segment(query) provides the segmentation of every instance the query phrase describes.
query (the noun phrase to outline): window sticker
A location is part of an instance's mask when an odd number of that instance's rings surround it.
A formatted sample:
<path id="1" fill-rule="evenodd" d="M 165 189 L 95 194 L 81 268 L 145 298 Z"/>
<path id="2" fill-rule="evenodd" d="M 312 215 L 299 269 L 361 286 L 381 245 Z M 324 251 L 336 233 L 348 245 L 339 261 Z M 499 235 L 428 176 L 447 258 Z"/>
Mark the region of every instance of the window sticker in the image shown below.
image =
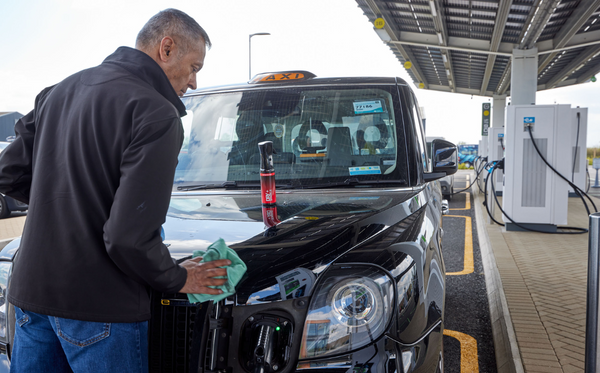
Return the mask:
<path id="1" fill-rule="evenodd" d="M 279 123 L 278 123 L 274 125 L 274 134 L 276 138 L 281 138 L 283 137 L 285 133 L 285 129 L 283 125 Z"/>
<path id="2" fill-rule="evenodd" d="M 378 174 L 382 174 L 379 166 L 362 166 L 360 167 L 349 167 L 349 172 L 351 176 L 358 175 Z"/>
<path id="3" fill-rule="evenodd" d="M 376 196 L 372 196 L 370 197 L 349 197 L 349 200 L 376 200 L 380 198 L 381 197 Z"/>
<path id="4" fill-rule="evenodd" d="M 383 106 L 381 100 L 374 100 L 370 101 L 363 101 L 353 102 L 355 114 L 381 113 L 384 113 Z"/>
<path id="5" fill-rule="evenodd" d="M 383 165 L 390 166 L 395 164 L 395 160 L 383 160 Z"/>

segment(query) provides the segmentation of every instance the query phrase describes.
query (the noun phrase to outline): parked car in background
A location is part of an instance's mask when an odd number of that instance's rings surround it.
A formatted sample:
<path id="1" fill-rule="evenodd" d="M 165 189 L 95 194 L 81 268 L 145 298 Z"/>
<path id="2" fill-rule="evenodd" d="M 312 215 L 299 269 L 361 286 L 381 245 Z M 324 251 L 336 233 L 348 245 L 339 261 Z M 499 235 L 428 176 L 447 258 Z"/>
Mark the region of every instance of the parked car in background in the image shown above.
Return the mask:
<path id="1" fill-rule="evenodd" d="M 448 201 L 452 199 L 454 191 L 453 186 L 454 188 L 454 175 L 448 175 L 438 180 L 440 181 L 442 193 L 444 198 Z M 431 152 L 432 144 L 433 140 L 438 139 L 445 139 L 442 137 L 428 136 L 426 137 L 427 145 L 427 152 L 429 158 L 431 159 Z"/>
<path id="2" fill-rule="evenodd" d="M 475 160 L 478 156 L 478 144 L 465 144 L 461 145 L 458 145 L 459 164 L 463 164 L 466 168 L 470 168 L 474 165 Z"/>
<path id="3" fill-rule="evenodd" d="M 9 217 L 12 211 L 28 211 L 28 205 L 22 202 L 16 200 L 11 197 L 5 195 L 0 192 L 0 219 L 4 218 Z M 5 141 L 0 141 L 0 152 L 6 148 L 11 142 Z"/>
<path id="4" fill-rule="evenodd" d="M 443 342 L 445 295 L 445 270 L 441 248 L 442 193 L 437 179 L 456 172 L 458 161 L 455 145 L 443 140 L 432 141 L 432 159 L 427 156 L 425 139 L 415 96 L 407 83 L 398 78 L 318 78 L 306 71 L 259 74 L 249 83 L 194 91 L 182 98 L 188 113 L 183 119 L 185 138 L 175 176 L 172 197 L 163 230 L 165 243 L 176 261 L 189 258 L 194 250 L 203 250 L 220 238 L 247 264 L 247 271 L 235 288 L 236 294 L 216 302 L 190 303 L 185 294 L 152 293 L 152 317 L 149 324 L 149 364 L 151 372 L 384 372 L 443 372 Z M 0 372 L 8 364 L 14 315 L 0 304 L 0 348 Z M 8 284 L 12 258 L 19 247 L 16 239 L 0 253 L 0 284 Z"/>

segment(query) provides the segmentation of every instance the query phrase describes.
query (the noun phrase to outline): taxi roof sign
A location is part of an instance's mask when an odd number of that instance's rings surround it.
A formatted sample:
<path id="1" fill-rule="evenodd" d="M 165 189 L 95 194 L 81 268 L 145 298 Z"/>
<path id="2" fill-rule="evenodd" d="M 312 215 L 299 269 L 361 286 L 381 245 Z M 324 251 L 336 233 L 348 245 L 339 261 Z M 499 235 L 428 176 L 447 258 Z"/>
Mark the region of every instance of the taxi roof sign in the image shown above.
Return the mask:
<path id="1" fill-rule="evenodd" d="M 250 84 L 277 83 L 281 83 L 295 81 L 302 81 L 314 78 L 316 77 L 316 75 L 307 71 L 285 71 L 281 72 L 277 72 L 265 73 L 258 74 L 249 82 Z"/>

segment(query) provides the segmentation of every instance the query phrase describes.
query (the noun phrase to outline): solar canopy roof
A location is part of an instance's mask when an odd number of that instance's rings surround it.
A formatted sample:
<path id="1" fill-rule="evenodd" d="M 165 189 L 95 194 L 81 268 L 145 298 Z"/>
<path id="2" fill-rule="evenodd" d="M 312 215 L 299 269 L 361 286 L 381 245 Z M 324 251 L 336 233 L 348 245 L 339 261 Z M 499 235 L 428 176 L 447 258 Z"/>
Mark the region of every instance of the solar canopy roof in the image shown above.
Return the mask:
<path id="1" fill-rule="evenodd" d="M 510 95 L 511 57 L 513 49 L 527 49 L 538 48 L 538 90 L 583 83 L 595 79 L 594 75 L 600 71 L 600 0 L 355 0 L 371 22 L 382 17 L 386 25 L 375 30 L 405 67 L 414 82 L 420 88 L 485 96 Z"/>

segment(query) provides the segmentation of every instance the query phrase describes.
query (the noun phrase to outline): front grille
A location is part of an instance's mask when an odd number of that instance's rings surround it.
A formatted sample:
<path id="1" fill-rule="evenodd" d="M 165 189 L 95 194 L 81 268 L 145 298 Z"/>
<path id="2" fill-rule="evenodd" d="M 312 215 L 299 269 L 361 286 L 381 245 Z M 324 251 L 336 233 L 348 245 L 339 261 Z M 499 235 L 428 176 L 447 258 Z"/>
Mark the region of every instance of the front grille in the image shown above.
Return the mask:
<path id="1" fill-rule="evenodd" d="M 196 320 L 206 318 L 206 311 L 201 304 L 190 304 L 184 294 L 162 294 L 154 291 L 152 299 L 152 318 L 149 324 L 149 372 L 154 373 L 185 373 L 190 372 L 190 362 L 195 359 L 197 367 L 198 357 L 193 355 L 193 351 L 199 351 L 201 337 L 194 341 L 194 331 L 197 330 Z"/>

